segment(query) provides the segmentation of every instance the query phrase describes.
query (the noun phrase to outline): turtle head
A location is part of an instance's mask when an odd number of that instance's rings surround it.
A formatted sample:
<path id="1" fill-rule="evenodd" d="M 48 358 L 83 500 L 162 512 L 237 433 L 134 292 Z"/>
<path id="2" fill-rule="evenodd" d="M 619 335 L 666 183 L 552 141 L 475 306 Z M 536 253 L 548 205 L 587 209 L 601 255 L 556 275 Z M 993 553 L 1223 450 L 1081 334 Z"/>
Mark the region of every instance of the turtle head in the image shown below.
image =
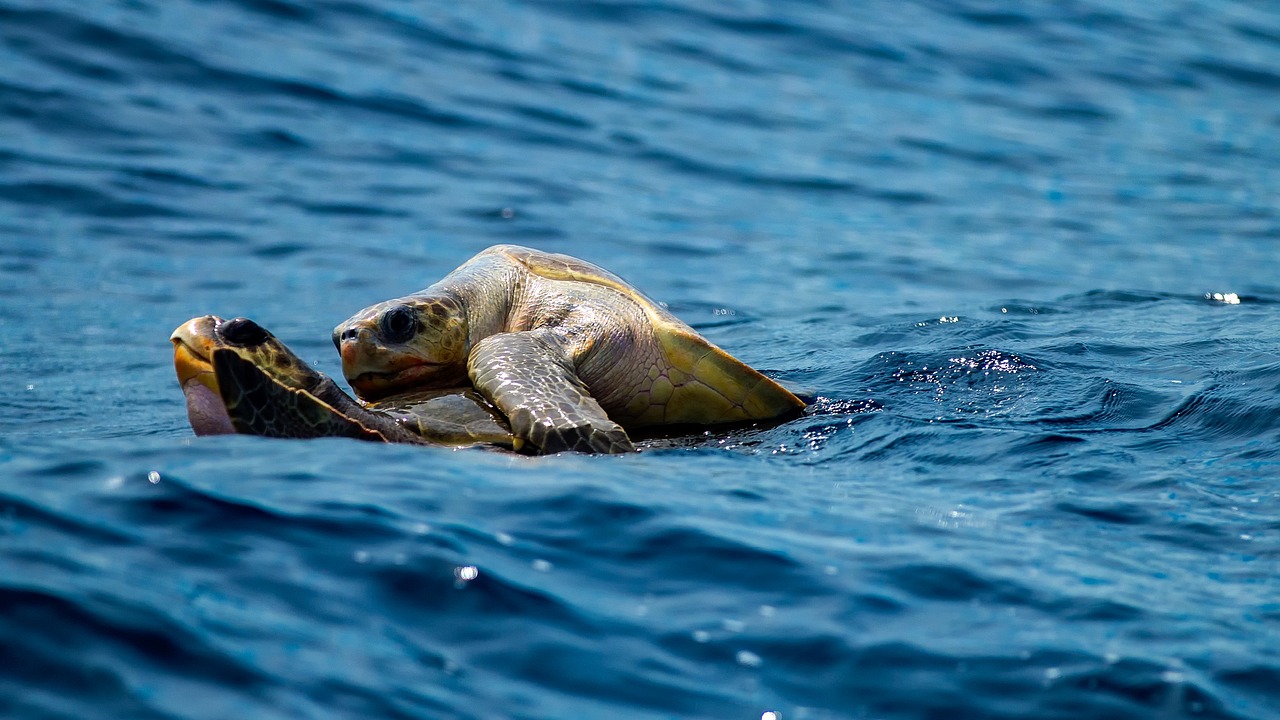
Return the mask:
<path id="1" fill-rule="evenodd" d="M 272 334 L 250 319 L 241 317 L 225 320 L 216 316 L 208 315 L 189 320 L 174 331 L 170 338 L 175 350 L 175 368 L 180 384 L 185 385 L 193 379 L 216 393 L 220 390 L 213 369 L 213 355 L 222 352 L 230 352 L 259 367 L 266 374 L 287 387 L 306 390 L 314 386 L 320 377 L 319 373 L 291 351 Z"/>
<path id="2" fill-rule="evenodd" d="M 211 314 L 189 320 L 174 331 L 170 339 L 174 346 L 174 363 L 179 382 L 187 399 L 189 420 L 197 434 L 225 434 L 234 432 L 224 404 L 218 375 L 214 367 L 214 356 L 220 353 L 231 353 L 252 364 L 277 383 L 291 388 L 308 390 L 320 380 L 321 376 L 287 348 L 272 334 L 253 321 L 243 317 L 226 320 Z"/>
<path id="3" fill-rule="evenodd" d="M 467 318 L 463 304 L 449 294 L 410 296 L 378 304 L 361 311 L 335 328 L 333 338 L 341 356 L 344 375 L 358 396 L 366 400 L 376 400 L 406 389 L 451 387 L 466 383 L 468 354 L 470 350 Z"/>

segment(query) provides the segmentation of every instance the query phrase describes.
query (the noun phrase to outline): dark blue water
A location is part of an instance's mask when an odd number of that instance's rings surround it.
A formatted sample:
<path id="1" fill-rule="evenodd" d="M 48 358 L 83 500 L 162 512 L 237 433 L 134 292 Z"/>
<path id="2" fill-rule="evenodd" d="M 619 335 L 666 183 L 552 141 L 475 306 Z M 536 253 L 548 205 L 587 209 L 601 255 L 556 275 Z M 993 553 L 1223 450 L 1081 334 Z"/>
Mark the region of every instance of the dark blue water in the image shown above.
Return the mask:
<path id="1" fill-rule="evenodd" d="M 414 3 L 397 0 L 0 0 L 0 716 L 7 718 L 1275 718 L 1280 710 L 1280 11 L 1270 2 L 522 2 Z M 811 414 L 776 428 L 717 433 L 623 457 L 532 457 L 343 442 L 191 437 L 170 363 L 169 331 L 194 314 L 250 315 L 331 374 L 339 371 L 328 332 L 360 307 L 424 287 L 482 248 L 501 241 L 578 255 L 620 273 L 740 358 L 819 397 Z"/>

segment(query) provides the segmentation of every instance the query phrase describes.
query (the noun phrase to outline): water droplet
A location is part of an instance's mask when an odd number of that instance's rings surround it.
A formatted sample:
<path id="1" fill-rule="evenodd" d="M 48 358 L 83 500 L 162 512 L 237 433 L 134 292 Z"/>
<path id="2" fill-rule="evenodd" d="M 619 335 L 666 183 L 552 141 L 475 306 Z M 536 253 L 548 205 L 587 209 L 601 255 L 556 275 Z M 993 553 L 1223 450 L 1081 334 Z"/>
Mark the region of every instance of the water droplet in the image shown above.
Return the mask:
<path id="1" fill-rule="evenodd" d="M 147 477 L 148 481 L 153 484 L 158 484 L 161 479 L 160 473 L 156 471 L 150 471 Z"/>
<path id="2" fill-rule="evenodd" d="M 702 643 L 707 643 L 710 639 L 710 633 L 704 630 L 697 630 L 692 633 L 692 637 L 695 642 Z"/>
<path id="3" fill-rule="evenodd" d="M 429 533 L 431 528 L 428 524 L 424 523 L 418 523 L 413 526 L 412 531 L 416 534 L 423 535 Z"/>
<path id="4" fill-rule="evenodd" d="M 735 659 L 740 664 L 749 667 L 759 667 L 762 663 L 762 658 L 756 654 L 746 650 L 741 650 L 736 653 Z"/>
<path id="5" fill-rule="evenodd" d="M 763 617 L 774 617 L 777 611 L 776 607 L 769 605 L 761 605 L 759 608 L 759 614 Z"/>
<path id="6" fill-rule="evenodd" d="M 364 550 L 358 550 L 353 553 L 353 558 L 355 562 L 363 564 L 368 562 L 370 556 L 368 552 Z"/>
<path id="7" fill-rule="evenodd" d="M 541 572 L 548 572 L 553 568 L 553 564 L 545 559 L 535 559 L 532 563 L 533 570 L 534 569 Z"/>
<path id="8" fill-rule="evenodd" d="M 479 573 L 477 567 L 472 565 L 455 567 L 454 572 L 455 577 L 458 581 L 463 583 L 471 581 L 477 578 Z"/>
<path id="9" fill-rule="evenodd" d="M 767 711 L 762 713 L 761 720 L 782 720 L 782 715 L 775 711 Z"/>
<path id="10" fill-rule="evenodd" d="M 745 623 L 739 620 L 731 619 L 726 619 L 722 621 L 722 628 L 728 632 L 739 633 L 745 629 Z"/>
<path id="11" fill-rule="evenodd" d="M 505 219 L 510 219 L 514 217 L 515 213 L 514 208 L 505 207 L 501 209 L 501 217 Z"/>
<path id="12" fill-rule="evenodd" d="M 504 532 L 497 532 L 495 535 L 495 540 L 500 544 L 506 546 L 510 546 L 514 544 L 515 540 L 513 536 Z"/>

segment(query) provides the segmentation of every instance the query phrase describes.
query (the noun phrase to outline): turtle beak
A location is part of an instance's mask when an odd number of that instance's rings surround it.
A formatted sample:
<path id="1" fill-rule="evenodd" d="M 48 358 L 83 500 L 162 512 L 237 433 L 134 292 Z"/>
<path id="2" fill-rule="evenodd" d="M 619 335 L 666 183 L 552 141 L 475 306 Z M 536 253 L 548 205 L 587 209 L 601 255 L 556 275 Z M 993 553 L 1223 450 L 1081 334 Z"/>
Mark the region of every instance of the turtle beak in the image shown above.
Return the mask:
<path id="1" fill-rule="evenodd" d="M 369 329 L 352 327 L 345 330 L 340 334 L 335 331 L 335 339 L 344 368 L 357 366 L 363 360 L 364 348 L 369 345 L 373 344 L 372 334 Z"/>
<path id="2" fill-rule="evenodd" d="M 214 330 L 221 321 L 217 316 L 208 315 L 191 319 L 177 328 L 171 335 L 170 339 L 174 346 L 174 364 L 179 384 L 185 388 L 188 382 L 194 380 L 204 385 L 216 394 L 219 392 L 216 378 L 211 363 L 212 352 L 216 344 Z"/>
<path id="3" fill-rule="evenodd" d="M 378 397 L 384 383 L 384 377 L 399 369 L 395 368 L 388 372 L 390 360 L 388 350 L 379 342 L 368 321 L 352 319 L 335 329 L 333 337 L 341 358 L 344 375 L 357 394 L 366 399 Z"/>
<path id="4" fill-rule="evenodd" d="M 213 332 L 222 320 L 216 316 L 208 315 L 191 319 L 172 332 L 170 339 L 174 346 L 174 364 L 179 383 L 185 396 L 190 424 L 197 435 L 211 435 L 230 434 L 235 432 L 221 397 L 216 375 L 211 364 L 212 352 L 218 346 Z"/>

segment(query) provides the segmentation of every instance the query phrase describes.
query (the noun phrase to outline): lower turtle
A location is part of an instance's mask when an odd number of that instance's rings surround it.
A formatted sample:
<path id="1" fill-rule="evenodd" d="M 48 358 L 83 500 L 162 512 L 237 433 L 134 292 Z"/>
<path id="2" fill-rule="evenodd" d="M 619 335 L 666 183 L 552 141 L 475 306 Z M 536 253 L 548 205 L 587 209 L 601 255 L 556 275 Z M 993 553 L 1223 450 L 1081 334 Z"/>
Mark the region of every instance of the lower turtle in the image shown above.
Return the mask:
<path id="1" fill-rule="evenodd" d="M 777 419 L 800 413 L 806 404 L 789 391 L 710 342 L 663 307 L 608 270 L 579 259 L 513 245 L 489 247 L 425 290 L 366 308 L 338 326 L 333 334 L 346 378 L 359 397 L 372 401 L 411 389 L 450 387 L 469 382 L 507 418 L 515 436 L 542 451 L 626 452 L 634 448 L 627 431 L 663 425 L 708 425 Z"/>
<path id="2" fill-rule="evenodd" d="M 285 438 L 346 437 L 375 441 L 460 446 L 483 444 L 520 450 L 524 443 L 513 436 L 503 416 L 470 387 L 417 391 L 388 397 L 377 403 L 364 405 L 343 392 L 332 379 L 315 370 L 260 325 L 245 318 L 226 320 L 210 315 L 191 319 L 172 333 L 176 371 L 187 401 L 188 417 L 196 435 L 240 433 Z"/>

